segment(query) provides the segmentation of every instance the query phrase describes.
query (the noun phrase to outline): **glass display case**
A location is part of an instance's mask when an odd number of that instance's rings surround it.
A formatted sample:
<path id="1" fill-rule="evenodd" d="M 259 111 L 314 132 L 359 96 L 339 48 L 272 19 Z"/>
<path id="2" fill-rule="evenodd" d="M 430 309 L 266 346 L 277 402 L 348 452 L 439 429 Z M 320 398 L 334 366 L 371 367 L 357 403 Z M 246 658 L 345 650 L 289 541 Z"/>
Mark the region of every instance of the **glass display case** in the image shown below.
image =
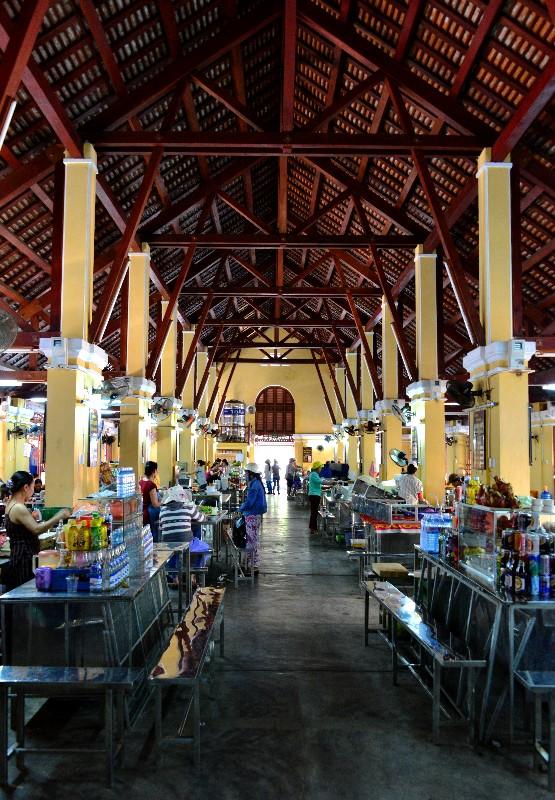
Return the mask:
<path id="1" fill-rule="evenodd" d="M 415 522 L 419 520 L 419 510 L 421 507 L 422 512 L 426 510 L 424 506 L 412 505 L 400 502 L 395 498 L 388 499 L 371 497 L 366 499 L 363 513 L 381 522 L 389 524 L 398 524 L 404 522 Z"/>
<path id="2" fill-rule="evenodd" d="M 80 501 L 81 507 L 101 514 L 109 521 L 110 537 L 109 552 L 105 557 L 109 562 L 118 548 L 124 548 L 129 560 L 129 577 L 137 577 L 143 574 L 146 568 L 145 559 L 145 544 L 143 538 L 142 497 L 139 493 L 127 496 L 95 497 L 84 498 Z"/>
<path id="3" fill-rule="evenodd" d="M 515 513 L 512 509 L 492 508 L 472 504 L 460 503 L 458 507 L 458 513 L 459 563 L 471 577 L 477 580 L 490 588 L 495 588 L 497 576 L 497 556 L 501 541 L 502 531 L 513 525 L 515 520 Z"/>

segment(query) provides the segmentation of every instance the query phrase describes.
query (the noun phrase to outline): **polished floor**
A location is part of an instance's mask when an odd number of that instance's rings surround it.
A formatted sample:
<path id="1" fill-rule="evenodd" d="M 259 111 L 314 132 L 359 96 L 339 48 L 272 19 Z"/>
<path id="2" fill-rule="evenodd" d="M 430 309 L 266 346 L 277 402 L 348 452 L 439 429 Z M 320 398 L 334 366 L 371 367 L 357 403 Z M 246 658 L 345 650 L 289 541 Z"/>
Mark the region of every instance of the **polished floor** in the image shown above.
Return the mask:
<path id="1" fill-rule="evenodd" d="M 308 536 L 308 511 L 282 496 L 268 497 L 269 509 L 263 528 L 261 573 L 254 587 L 247 584 L 228 591 L 226 602 L 226 659 L 218 665 L 215 700 L 204 703 L 202 770 L 194 772 L 187 747 L 166 750 L 161 768 L 155 770 L 149 747 L 150 713 L 131 736 L 125 768 L 118 770 L 114 792 L 104 788 L 101 764 L 94 759 L 63 759 L 59 756 L 29 756 L 27 773 L 19 776 L 13 765 L 9 771 L 15 787 L 7 796 L 35 800 L 81 798 L 101 800 L 119 795 L 134 798 L 252 800 L 400 800 L 501 800 L 507 798 L 548 798 L 544 777 L 527 770 L 528 756 L 510 759 L 490 748 L 477 753 L 468 747 L 463 732 L 448 736 L 440 748 L 431 743 L 431 702 L 409 675 L 401 675 L 399 688 L 392 687 L 387 650 L 374 640 L 368 650 L 363 647 L 363 600 L 357 588 L 355 566 L 347 561 L 343 549 Z M 53 726 L 68 741 L 91 742 L 91 719 L 72 713 L 72 707 L 60 705 L 42 714 L 33 728 L 43 738 Z M 168 713 L 168 728 L 179 719 L 177 707 Z"/>

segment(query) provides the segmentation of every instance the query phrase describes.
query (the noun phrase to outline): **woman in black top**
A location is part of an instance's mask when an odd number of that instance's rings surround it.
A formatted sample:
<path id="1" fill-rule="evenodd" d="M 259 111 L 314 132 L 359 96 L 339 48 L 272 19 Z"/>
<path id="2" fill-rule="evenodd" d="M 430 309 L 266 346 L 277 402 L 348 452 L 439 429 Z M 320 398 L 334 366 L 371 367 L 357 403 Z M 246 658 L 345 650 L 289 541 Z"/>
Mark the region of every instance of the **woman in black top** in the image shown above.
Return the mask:
<path id="1" fill-rule="evenodd" d="M 63 509 L 47 521 L 39 523 L 35 520 L 25 504 L 31 500 L 34 490 L 34 478 L 30 473 L 23 471 L 17 471 L 6 485 L 11 494 L 10 498 L 6 506 L 5 523 L 7 536 L 10 540 L 10 561 L 2 567 L 1 580 L 7 590 L 11 590 L 33 578 L 32 561 L 34 556 L 40 550 L 38 535 L 57 525 L 59 521 L 67 519 L 71 513 L 69 509 Z"/>

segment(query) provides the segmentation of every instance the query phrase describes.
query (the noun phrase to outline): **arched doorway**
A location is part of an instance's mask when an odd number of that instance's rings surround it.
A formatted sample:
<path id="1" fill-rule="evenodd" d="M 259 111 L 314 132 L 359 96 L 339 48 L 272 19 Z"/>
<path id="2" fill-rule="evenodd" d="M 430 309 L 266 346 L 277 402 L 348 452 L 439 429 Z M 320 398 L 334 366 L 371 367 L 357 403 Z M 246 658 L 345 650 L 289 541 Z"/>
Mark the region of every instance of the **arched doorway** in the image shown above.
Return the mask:
<path id="1" fill-rule="evenodd" d="M 261 391 L 256 400 L 255 431 L 255 459 L 261 466 L 266 459 L 272 461 L 277 460 L 280 467 L 282 483 L 285 476 L 285 469 L 289 460 L 295 455 L 293 435 L 295 431 L 295 406 L 293 398 L 290 392 L 281 386 L 270 386 Z"/>
<path id="2" fill-rule="evenodd" d="M 291 393 L 285 388 L 278 386 L 269 386 L 260 392 L 256 400 L 255 433 L 259 436 L 282 436 L 293 435 L 295 431 L 295 405 Z"/>

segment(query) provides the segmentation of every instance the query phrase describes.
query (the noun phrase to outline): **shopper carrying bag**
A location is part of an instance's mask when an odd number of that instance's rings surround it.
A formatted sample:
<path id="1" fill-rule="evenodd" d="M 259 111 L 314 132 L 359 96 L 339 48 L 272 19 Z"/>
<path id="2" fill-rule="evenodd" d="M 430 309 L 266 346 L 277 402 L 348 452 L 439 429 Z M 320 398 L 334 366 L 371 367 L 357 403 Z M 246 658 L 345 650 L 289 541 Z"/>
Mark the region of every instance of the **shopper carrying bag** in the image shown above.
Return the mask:
<path id="1" fill-rule="evenodd" d="M 318 512 L 320 504 L 322 491 L 322 480 L 319 473 L 322 466 L 320 462 L 315 462 L 311 469 L 308 487 L 308 494 L 310 506 L 310 515 L 309 528 L 311 536 L 318 534 Z"/>
<path id="2" fill-rule="evenodd" d="M 245 470 L 247 482 L 247 497 L 239 509 L 245 518 L 246 532 L 246 544 L 247 558 L 255 575 L 258 574 L 259 562 L 259 539 L 262 516 L 267 510 L 266 496 L 261 476 L 261 468 L 255 463 L 251 462 L 246 465 Z"/>

